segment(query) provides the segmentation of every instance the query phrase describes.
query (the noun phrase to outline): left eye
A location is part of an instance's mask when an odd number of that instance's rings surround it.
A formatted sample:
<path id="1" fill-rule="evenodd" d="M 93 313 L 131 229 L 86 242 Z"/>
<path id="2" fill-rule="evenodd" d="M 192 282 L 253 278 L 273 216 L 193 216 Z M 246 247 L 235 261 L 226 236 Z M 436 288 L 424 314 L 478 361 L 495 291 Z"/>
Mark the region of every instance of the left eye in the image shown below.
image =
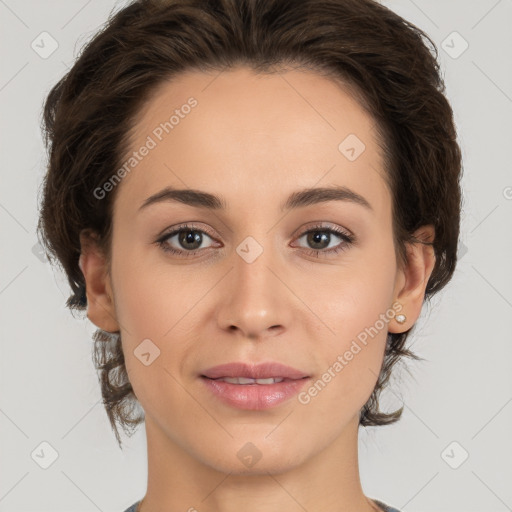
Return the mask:
<path id="1" fill-rule="evenodd" d="M 340 242 L 334 243 L 332 246 L 331 243 L 337 241 L 332 239 L 334 238 L 343 239 L 347 237 L 328 229 L 317 230 L 318 229 L 313 231 L 309 231 L 303 234 L 298 240 L 306 237 L 307 244 L 309 245 L 308 249 L 322 250 L 326 250 L 339 245 Z"/>

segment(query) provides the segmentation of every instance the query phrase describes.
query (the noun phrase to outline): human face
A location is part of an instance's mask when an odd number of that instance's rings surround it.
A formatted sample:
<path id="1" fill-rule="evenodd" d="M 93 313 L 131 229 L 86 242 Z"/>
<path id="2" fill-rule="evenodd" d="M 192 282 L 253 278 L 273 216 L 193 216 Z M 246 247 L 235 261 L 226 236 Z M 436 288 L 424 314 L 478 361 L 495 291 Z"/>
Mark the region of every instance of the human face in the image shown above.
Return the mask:
<path id="1" fill-rule="evenodd" d="M 227 472 L 285 471 L 313 457 L 357 427 L 359 412 L 373 391 L 383 360 L 387 331 L 383 316 L 389 319 L 399 280 L 392 231 L 391 197 L 386 182 L 373 119 L 338 84 L 313 72 L 294 70 L 272 75 L 260 75 L 241 67 L 215 75 L 192 70 L 161 86 L 140 113 L 131 141 L 131 151 L 156 143 L 118 185 L 113 216 L 111 287 L 130 381 L 150 423 L 165 439 L 205 465 Z M 213 392 L 203 375 L 210 367 L 233 362 L 252 364 L 277 362 L 294 368 L 308 376 L 300 390 L 278 403 L 262 398 L 267 407 L 228 403 Z M 221 198 L 226 207 L 215 209 L 168 200 L 142 206 L 147 199 L 168 187 L 201 191 Z M 344 187 L 364 199 L 313 202 L 282 210 L 291 194 L 307 188 Z M 262 455 L 255 467 L 245 466 L 237 455 L 242 447 Z M 187 238 L 174 234 L 161 245 L 156 242 L 185 223 L 193 232 Z M 157 129 L 175 112 L 179 108 L 179 121 L 168 132 Z M 191 109 L 181 108 L 192 96 L 198 103 Z M 365 329 L 373 329 L 365 344 L 360 340 Z M 352 133 L 351 144 L 339 145 Z M 173 247 L 179 254 L 164 250 Z"/>

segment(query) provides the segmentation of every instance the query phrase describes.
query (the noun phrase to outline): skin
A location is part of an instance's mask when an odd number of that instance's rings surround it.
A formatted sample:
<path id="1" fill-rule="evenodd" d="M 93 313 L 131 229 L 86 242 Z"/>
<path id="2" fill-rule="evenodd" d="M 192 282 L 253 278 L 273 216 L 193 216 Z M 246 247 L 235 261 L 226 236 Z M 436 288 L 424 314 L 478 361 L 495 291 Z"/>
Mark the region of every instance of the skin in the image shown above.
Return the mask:
<path id="1" fill-rule="evenodd" d="M 154 129 L 192 96 L 199 104 L 119 183 L 114 205 L 111 273 L 93 239 L 82 234 L 81 266 L 86 282 L 89 319 L 102 330 L 120 332 L 130 381 L 146 415 L 148 458 L 148 488 L 140 510 L 175 510 L 269 512 L 281 511 L 368 512 L 380 509 L 362 492 L 357 453 L 359 411 L 372 393 L 382 364 L 387 332 L 408 331 L 418 318 L 435 258 L 431 247 L 418 244 L 408 246 L 409 262 L 402 269 L 398 267 L 392 235 L 391 196 L 387 187 L 373 119 L 336 83 L 309 70 L 288 70 L 280 74 L 257 75 L 248 68 L 240 67 L 218 74 L 189 71 L 159 88 L 139 115 L 132 137 L 132 150 L 140 148 Z M 370 326 L 397 301 L 408 319 L 402 325 L 392 318 L 307 405 L 293 398 L 274 408 L 262 411 L 241 410 L 222 403 L 208 391 L 198 375 L 208 367 L 232 361 L 260 362 L 275 361 L 300 369 L 317 381 L 365 328 Z M 346 186 L 366 198 L 373 210 L 349 201 L 327 201 L 282 213 L 278 207 L 291 193 L 306 187 Z M 197 189 L 222 196 L 229 207 L 224 211 L 213 211 L 176 202 L 159 203 L 137 211 L 146 198 L 168 186 Z M 199 254 L 187 258 L 167 253 L 153 242 L 182 222 L 193 223 L 196 230 L 209 229 L 214 236 L 204 234 Z M 336 254 L 315 254 L 305 232 L 320 221 L 323 227 L 338 227 L 354 235 L 357 241 Z M 357 159 L 350 162 L 337 147 L 352 132 L 367 146 Z M 263 253 L 249 265 L 235 250 L 248 235 L 262 245 Z M 148 367 L 133 352 L 148 337 L 161 353 Z M 245 467 L 236 454 L 248 441 L 254 444 L 262 457 L 253 467 Z M 433 240 L 433 226 L 423 226 L 415 235 Z M 332 234 L 323 247 L 347 244 Z M 175 236 L 166 242 L 176 249 L 187 250 Z"/>

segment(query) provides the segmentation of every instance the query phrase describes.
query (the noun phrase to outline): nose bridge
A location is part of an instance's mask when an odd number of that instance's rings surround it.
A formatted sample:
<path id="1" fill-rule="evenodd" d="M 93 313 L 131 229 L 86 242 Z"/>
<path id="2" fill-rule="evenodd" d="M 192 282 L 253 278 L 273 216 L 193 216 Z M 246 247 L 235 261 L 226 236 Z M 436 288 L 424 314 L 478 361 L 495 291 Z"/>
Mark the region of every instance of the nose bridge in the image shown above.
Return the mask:
<path id="1" fill-rule="evenodd" d="M 272 246 L 271 236 L 266 235 L 246 236 L 236 247 L 233 256 L 233 269 L 229 278 L 230 282 L 222 293 L 221 306 L 219 313 L 219 323 L 221 327 L 232 330 L 236 328 L 248 337 L 259 337 L 265 335 L 267 330 L 278 326 L 283 327 L 287 324 L 287 301 L 283 294 L 287 291 L 275 274 L 280 273 L 277 269 L 278 249 Z"/>
<path id="2" fill-rule="evenodd" d="M 257 298 L 262 297 L 268 299 L 266 292 L 273 288 L 272 278 L 275 279 L 269 269 L 275 264 L 275 250 L 270 242 L 270 236 L 263 239 L 260 235 L 259 240 L 252 236 L 247 236 L 235 249 L 236 255 L 234 258 L 234 269 L 235 289 L 247 292 Z"/>

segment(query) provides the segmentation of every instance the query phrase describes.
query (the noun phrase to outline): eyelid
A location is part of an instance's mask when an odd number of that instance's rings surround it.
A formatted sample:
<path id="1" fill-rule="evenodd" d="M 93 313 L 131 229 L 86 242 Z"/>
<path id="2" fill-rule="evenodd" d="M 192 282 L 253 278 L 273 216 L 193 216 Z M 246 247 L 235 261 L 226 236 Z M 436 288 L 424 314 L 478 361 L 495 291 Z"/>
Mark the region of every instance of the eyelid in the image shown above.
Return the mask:
<path id="1" fill-rule="evenodd" d="M 297 234 L 292 235 L 295 237 L 301 236 L 312 231 L 319 230 L 331 230 L 337 233 L 337 234 L 346 236 L 348 238 L 355 238 L 352 232 L 345 228 L 336 224 L 328 223 L 325 221 L 314 221 L 306 225 L 306 227 L 302 226 L 297 230 Z"/>
<path id="2" fill-rule="evenodd" d="M 173 234 L 177 234 L 177 232 L 184 230 L 188 230 L 192 231 L 196 230 L 202 232 L 204 232 L 213 239 L 215 239 L 217 235 L 213 233 L 213 230 L 206 225 L 198 224 L 194 222 L 185 222 L 164 230 L 158 237 L 160 239 L 165 237 L 165 238 Z"/>

